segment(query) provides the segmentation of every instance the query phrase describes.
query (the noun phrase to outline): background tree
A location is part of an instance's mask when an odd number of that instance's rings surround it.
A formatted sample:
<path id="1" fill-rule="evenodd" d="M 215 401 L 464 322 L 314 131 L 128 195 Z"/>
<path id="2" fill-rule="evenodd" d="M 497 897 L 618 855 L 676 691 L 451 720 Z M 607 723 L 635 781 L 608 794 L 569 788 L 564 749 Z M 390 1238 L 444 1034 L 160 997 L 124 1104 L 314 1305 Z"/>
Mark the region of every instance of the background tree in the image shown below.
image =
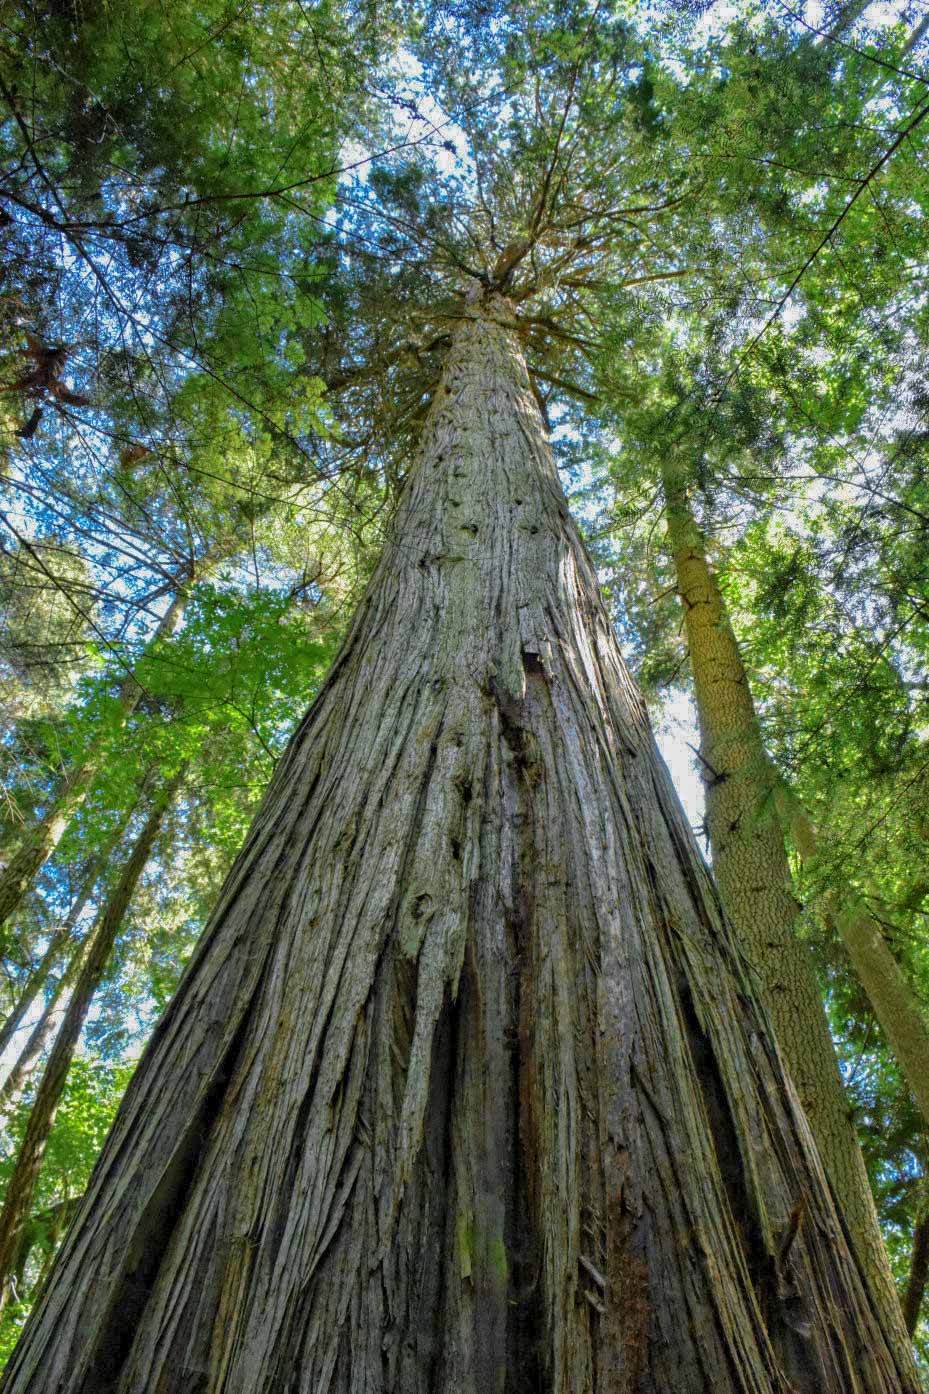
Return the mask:
<path id="1" fill-rule="evenodd" d="M 694 562 L 705 548 L 699 529 L 710 535 L 715 556 L 724 560 L 723 596 L 715 595 L 716 623 L 705 631 L 716 652 L 691 655 L 703 678 L 702 702 L 716 696 L 708 663 L 719 662 L 727 603 L 740 609 L 738 629 L 766 732 L 772 719 L 793 730 L 807 699 L 805 681 L 821 693 L 819 739 L 810 743 L 809 779 L 836 798 L 849 775 L 861 790 L 875 790 L 877 750 L 920 717 L 900 671 L 924 666 L 905 634 L 917 616 L 910 610 L 876 636 L 872 626 L 884 606 L 880 564 L 859 550 L 860 565 L 850 564 L 862 522 L 876 505 L 900 521 L 884 537 L 919 535 L 922 524 L 908 499 L 921 467 L 904 482 L 908 466 L 886 468 L 895 455 L 902 408 L 920 374 L 922 323 L 917 306 L 922 269 L 914 251 L 922 232 L 925 174 L 913 136 L 901 139 L 891 160 L 877 149 L 863 171 L 841 161 L 861 159 L 857 138 L 864 120 L 917 99 L 896 130 L 867 132 L 887 153 L 920 111 L 918 75 L 888 60 L 920 50 L 918 26 L 871 49 L 856 30 L 840 55 L 853 80 L 825 90 L 826 107 L 793 112 L 786 83 L 776 83 L 786 120 L 796 123 L 788 141 L 761 163 L 777 171 L 778 199 L 759 206 L 774 235 L 757 243 L 752 282 L 730 302 L 728 319 L 708 317 L 703 307 L 677 302 L 673 346 L 665 333 L 650 398 L 630 393 L 628 366 L 616 357 L 605 365 L 607 393 L 622 424 L 623 451 L 612 468 L 620 487 L 619 517 L 644 523 L 637 540 L 626 537 L 620 554 L 626 567 L 655 569 L 653 505 L 661 495 L 660 467 L 687 454 L 681 484 L 699 503 Z M 783 841 L 773 806 L 779 781 L 796 779 L 798 750 L 780 747 L 770 768 L 746 706 L 753 754 L 741 775 L 755 790 L 735 817 L 739 794 L 728 761 L 702 751 L 714 856 L 723 877 L 730 841 Z M 672 636 L 679 623 L 675 593 L 682 585 L 681 568 L 667 583 L 644 577 L 645 608 L 626 586 L 637 632 L 648 636 L 647 675 L 666 679 L 681 672 Z M 828 914 L 827 939 L 834 940 L 837 920 L 861 926 L 863 941 L 874 941 L 877 922 L 865 899 L 849 905 L 849 857 L 858 864 L 861 842 L 849 828 L 846 841 L 830 844 L 831 875 L 825 877 L 823 857 L 799 888 L 847 905 L 842 915 Z M 758 534 L 795 540 L 786 548 L 801 574 L 804 551 L 832 552 L 833 569 L 810 587 L 773 563 L 772 552 L 753 558 Z M 757 126 L 765 106 L 759 76 L 774 54 L 755 42 L 747 64 L 744 50 L 732 53 L 730 87 L 748 79 L 754 99 L 748 119 Z M 913 1032 L 925 1041 L 924 1011 L 880 940 L 883 960 L 874 991 L 897 975 Z M 794 656 L 812 645 L 823 661 L 793 685 Z M 819 136 L 825 119 L 856 134 L 854 147 L 836 136 L 826 152 Z M 829 514 L 847 520 L 849 548 L 826 541 Z M 810 209 L 828 225 L 792 251 Z M 740 658 L 733 693 L 744 693 L 745 669 Z M 911 1063 L 909 1076 L 919 1094 L 924 1071 Z M 909 443 L 918 412 L 911 409 L 903 437 Z M 743 566 L 750 571 L 753 600 L 746 603 Z M 712 151 L 713 127 L 705 122 L 700 137 Z M 760 921 L 748 915 L 746 932 L 757 939 Z M 871 1148 L 875 1178 L 888 1169 Z M 687 630 L 693 644 L 696 612 L 688 611 Z M 903 761 L 919 763 L 918 740 Z M 830 595 L 837 585 L 845 591 L 837 609 Z M 732 532 L 746 528 L 744 543 L 732 545 Z M 838 732 L 846 719 L 850 728 L 847 748 Z M 713 600 L 713 583 L 704 574 L 703 592 Z M 922 1150 L 915 1138 L 908 1169 Z M 759 648 L 763 633 L 777 648 Z M 855 102 L 864 113 L 852 124 Z M 835 991 L 835 955 L 829 974 Z"/>

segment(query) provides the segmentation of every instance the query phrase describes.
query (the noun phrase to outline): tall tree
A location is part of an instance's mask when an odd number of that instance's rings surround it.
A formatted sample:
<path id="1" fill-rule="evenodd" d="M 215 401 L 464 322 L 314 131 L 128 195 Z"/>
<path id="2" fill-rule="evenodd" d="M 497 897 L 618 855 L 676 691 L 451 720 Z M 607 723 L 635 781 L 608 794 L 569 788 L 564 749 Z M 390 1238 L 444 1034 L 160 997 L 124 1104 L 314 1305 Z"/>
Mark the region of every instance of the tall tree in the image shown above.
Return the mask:
<path id="1" fill-rule="evenodd" d="M 340 410 L 342 430 L 320 457 L 351 456 L 392 486 L 410 472 L 391 542 L 331 681 L 291 749 L 203 944 L 138 1078 L 43 1303 L 7 1378 L 12 1389 L 68 1378 L 79 1387 L 168 1388 L 195 1381 L 209 1388 L 519 1386 L 764 1389 L 913 1388 L 909 1359 L 857 1272 L 748 980 L 676 813 L 560 494 L 539 422 L 563 393 L 590 401 L 583 375 L 602 287 L 631 291 L 625 329 L 641 350 L 648 340 L 635 287 L 682 281 L 716 295 L 700 264 L 716 257 L 743 274 L 754 233 L 731 222 L 708 256 L 705 233 L 746 200 L 693 168 L 693 142 L 667 144 L 669 75 L 613 16 L 560 4 L 535 6 L 527 33 L 503 11 L 428 7 L 415 49 L 470 140 L 470 154 L 441 182 L 425 163 L 387 163 L 341 191 L 325 243 L 342 261 L 347 315 L 311 345 L 308 362 L 364 411 Z M 811 47 L 787 75 L 793 98 L 823 65 Z M 85 1264 L 108 1276 L 93 1294 L 80 1286 Z M 423 431 L 422 452 L 411 470 L 408 443 Z M 480 289 L 463 306 L 462 277 Z"/>
<path id="2" fill-rule="evenodd" d="M 750 682 L 689 496 L 688 471 L 668 461 L 662 471 L 668 538 L 682 608 L 700 732 L 699 760 L 706 797 L 706 826 L 717 885 L 740 941 L 756 974 L 826 1168 L 866 1272 L 892 1314 L 897 1303 L 868 1180 L 839 1069 L 809 946 L 798 938 L 800 903 L 795 897 L 785 834 L 777 808 L 783 785 L 768 755 L 752 696 Z M 870 946 L 873 937 L 858 930 L 845 936 L 862 981 L 878 990 L 878 1017 L 889 1021 L 896 1036 L 913 1015 L 915 1004 L 891 955 L 885 986 L 875 981 L 875 966 L 858 941 Z M 923 1092 L 920 1074 L 906 1068 L 921 1058 L 918 1046 L 901 1060 L 905 1073 L 912 1075 L 917 1096 Z M 916 1041 L 929 1038 L 917 1010 Z M 895 1011 L 886 1010 L 884 999 L 893 995 Z M 895 1000 L 902 990 L 905 1010 Z M 802 816 L 794 803 L 794 821 Z M 804 844 L 811 854 L 809 831 Z"/>
<path id="3" fill-rule="evenodd" d="M 656 503 L 665 502 L 673 559 L 667 592 L 645 581 L 652 606 L 639 635 L 662 639 L 662 621 L 680 621 L 662 602 L 679 593 L 688 648 L 663 666 L 664 642 L 646 644 L 645 669 L 677 674 L 688 659 L 696 689 L 709 836 L 721 892 L 761 980 L 834 1182 L 848 1193 L 847 1216 L 861 1217 L 860 1239 L 888 1277 L 876 1240 L 871 1204 L 839 1079 L 809 944 L 795 942 L 800 913 L 788 864 L 788 844 L 773 804 L 783 779 L 768 758 L 746 672 L 692 504 L 711 525 L 715 543 L 769 510 L 774 532 L 799 508 L 809 526 L 804 542 L 815 549 L 823 528 L 803 500 L 808 477 L 811 492 L 845 502 L 849 516 L 847 560 L 855 557 L 855 538 L 877 495 L 897 523 L 896 477 L 869 454 L 886 430 L 881 415 L 899 411 L 921 334 L 918 316 L 911 315 L 913 247 L 924 238 L 926 191 L 919 159 L 920 135 L 897 161 L 893 140 L 922 109 L 924 85 L 917 73 L 895 67 L 894 30 L 882 49 L 858 32 L 838 51 L 806 23 L 804 7 L 779 6 L 783 27 L 795 22 L 801 35 L 796 58 L 782 76 L 784 53 L 768 33 L 724 48 L 717 91 L 692 83 L 692 100 L 705 119 L 692 134 L 709 155 L 704 167 L 747 193 L 765 231 L 722 313 L 681 301 L 651 349 L 652 380 L 645 390 L 631 379 L 623 338 L 614 344 L 603 380 L 615 406 L 623 448 L 613 452 L 623 484 L 617 513 L 634 514 L 639 495 L 643 535 L 654 536 Z M 908 1041 L 923 1035 L 918 1006 L 874 921 L 849 892 L 851 841 L 834 847 L 832 884 L 860 930 L 859 945 L 885 955 L 883 971 L 868 978 L 878 988 L 893 983 L 897 1009 L 882 1014 L 908 1026 Z M 795 733 L 801 720 L 789 648 L 816 624 L 810 613 L 764 656 L 765 717 L 776 704 L 785 731 Z M 765 577 L 760 565 L 758 590 L 782 612 L 780 597 L 808 594 L 786 573 Z M 874 585 L 847 586 L 847 607 L 838 627 L 874 604 Z M 829 690 L 820 716 L 834 728 L 838 651 L 817 685 Z M 875 146 L 865 157 L 842 133 L 869 126 Z M 804 69 L 813 78 L 803 110 L 793 105 L 793 83 Z M 838 52 L 849 65 L 840 80 L 816 81 Z M 892 747 L 899 721 L 885 732 L 875 705 L 876 747 Z M 876 96 L 900 121 L 890 133 L 876 121 Z M 644 440 L 635 441 L 650 396 L 655 410 Z M 825 738 L 803 763 L 830 762 Z M 759 622 L 758 605 L 741 619 L 748 635 Z M 926 1069 L 911 1067 L 907 1072 L 918 1095 Z M 789 734 L 782 769 L 796 771 Z M 743 137 L 752 128 L 769 136 L 759 147 Z M 861 727 L 861 705 L 848 712 L 847 723 Z M 744 179 L 743 160 L 767 173 Z M 854 28 L 856 6 L 838 18 Z M 804 886 L 822 878 L 823 857 Z"/>
<path id="4" fill-rule="evenodd" d="M 74 1391 L 206 1389 L 554 1389 L 897 1391 L 917 1389 L 861 1280 L 766 1022 L 663 769 L 561 491 L 506 300 L 494 293 L 467 297 L 388 546 L 328 683 L 292 742 L 189 970 L 137 1074 L 51 1278 L 3 1378 L 9 1394 L 67 1383 Z"/>

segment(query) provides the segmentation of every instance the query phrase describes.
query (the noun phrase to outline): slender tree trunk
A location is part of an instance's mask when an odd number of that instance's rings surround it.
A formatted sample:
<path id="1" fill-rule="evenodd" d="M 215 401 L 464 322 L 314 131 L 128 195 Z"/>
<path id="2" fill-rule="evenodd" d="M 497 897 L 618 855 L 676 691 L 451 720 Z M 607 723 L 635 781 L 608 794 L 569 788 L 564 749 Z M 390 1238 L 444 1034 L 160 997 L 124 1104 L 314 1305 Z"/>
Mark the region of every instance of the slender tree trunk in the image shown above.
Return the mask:
<path id="1" fill-rule="evenodd" d="M 46 1146 L 77 1044 L 95 992 L 105 972 L 118 934 L 161 827 L 166 812 L 181 780 L 180 774 L 159 795 L 148 816 L 89 937 L 74 989 L 45 1069 L 8 1185 L 0 1218 L 0 1307 L 7 1301 L 9 1277 L 14 1265 L 21 1227 L 29 1216 Z"/>
<path id="2" fill-rule="evenodd" d="M 850 896 L 841 897 L 831 889 L 823 897 L 824 916 L 842 939 L 850 959 L 925 1123 L 929 1126 L 929 1022 L 924 1008 L 887 942 L 882 928 L 863 902 Z M 817 833 L 809 816 L 796 800 L 786 800 L 781 797 L 782 815 L 789 822 L 798 853 L 805 863 L 815 865 L 819 857 Z"/>
<path id="3" fill-rule="evenodd" d="M 3 1056 L 37 997 L 43 989 L 91 895 L 98 871 L 99 863 L 96 859 L 93 877 L 86 877 L 81 891 L 73 903 L 66 918 L 53 932 L 43 955 L 21 985 L 19 996 L 0 1029 L 0 1056 Z"/>
<path id="4" fill-rule="evenodd" d="M 45 813 L 29 830 L 18 848 L 0 874 L 0 930 L 6 926 L 32 888 L 41 869 L 53 854 L 76 812 L 84 801 L 107 749 L 105 742 L 97 741 L 89 749 L 84 760 L 66 772 L 56 794 Z M 186 578 L 181 582 L 165 614 L 157 626 L 149 646 L 151 651 L 174 634 L 181 623 L 189 598 L 193 572 L 192 567 Z M 118 689 L 121 723 L 126 721 L 135 710 L 144 692 L 133 674 L 126 674 Z M 207 563 L 200 562 L 201 573 Z"/>
<path id="5" fill-rule="evenodd" d="M 886 940 L 881 926 L 862 904 L 840 904 L 835 896 L 827 897 L 827 903 L 853 965 L 897 1060 L 904 1078 L 911 1091 L 925 1123 L 929 1126 L 929 1029 L 925 1009 L 912 988 Z"/>
<path id="6" fill-rule="evenodd" d="M 929 31 L 929 14 L 926 14 L 916 23 L 899 49 L 887 55 L 892 61 L 892 66 L 880 71 L 874 78 L 868 96 L 868 101 L 873 103 L 888 85 L 896 69 L 906 71 L 903 67 L 914 48 L 919 44 Z"/>
<path id="7" fill-rule="evenodd" d="M 18 1000 L 0 1028 L 0 1057 L 4 1054 L 36 998 L 43 989 L 52 970 L 65 952 L 75 928 L 92 895 L 102 870 L 112 852 L 118 843 L 135 808 L 134 803 L 107 839 L 98 853 L 92 857 L 79 891 L 64 920 L 51 935 L 46 949 L 39 962 L 21 985 Z M 4 1091 L 0 1088 L 0 1099 Z"/>
<path id="8" fill-rule="evenodd" d="M 800 905 L 795 899 L 785 841 L 775 805 L 776 776 L 766 752 L 742 658 L 717 581 L 707 559 L 705 541 L 688 500 L 685 479 L 671 462 L 664 471 L 667 530 L 684 617 L 700 729 L 700 759 L 706 794 L 706 818 L 716 882 L 736 934 L 754 970 L 825 1167 L 862 1264 L 904 1344 L 899 1302 L 879 1228 L 876 1212 L 809 949 L 795 934 Z"/>
<path id="9" fill-rule="evenodd" d="M 9 1116 L 37 1062 L 41 1056 L 55 1027 L 56 1020 L 64 1011 L 70 998 L 70 992 L 85 956 L 86 944 L 76 944 L 71 960 L 61 976 L 0 1089 L 0 1121 Z"/>
<path id="10" fill-rule="evenodd" d="M 326 685 L 292 741 L 187 972 L 136 1073 L 75 1221 L 3 1379 L 4 1394 L 189 1394 L 588 1394 L 916 1394 L 915 1372 L 896 1351 L 848 1247 L 805 1122 L 651 735 L 643 703 L 625 671 L 592 567 L 570 519 L 505 301 L 469 302 L 462 316 L 386 550 Z"/>
<path id="11" fill-rule="evenodd" d="M 909 1271 L 903 1306 L 905 1321 L 908 1333 L 913 1337 L 918 1323 L 927 1283 L 929 1279 L 929 1211 L 925 1211 L 917 1218 L 914 1228 Z"/>

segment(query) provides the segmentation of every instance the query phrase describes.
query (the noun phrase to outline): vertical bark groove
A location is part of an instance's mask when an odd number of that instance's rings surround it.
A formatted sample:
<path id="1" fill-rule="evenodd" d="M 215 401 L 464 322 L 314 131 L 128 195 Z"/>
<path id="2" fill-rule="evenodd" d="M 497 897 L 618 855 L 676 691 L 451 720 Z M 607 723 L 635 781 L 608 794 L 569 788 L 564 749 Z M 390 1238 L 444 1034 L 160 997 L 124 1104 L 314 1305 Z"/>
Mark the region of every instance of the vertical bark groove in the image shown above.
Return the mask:
<path id="1" fill-rule="evenodd" d="M 58 1261 L 1 1385 L 5 1394 L 93 1389 L 123 1257 L 145 1235 L 156 1182 L 184 1155 L 208 1082 L 223 1074 L 195 1161 L 179 1187 L 140 1309 L 131 1314 L 113 1394 L 518 1394 L 532 1387 L 554 1394 L 916 1394 L 912 1371 L 897 1361 L 847 1248 L 806 1126 L 651 737 L 643 705 L 624 668 L 589 560 L 570 521 L 505 301 L 466 306 L 386 550 L 331 677 L 293 739 L 181 986 L 137 1072 Z M 754 1242 L 743 1242 L 720 1167 L 731 1170 Z M 732 1119 L 725 1143 L 715 1137 L 710 1096 L 722 1096 Z M 789 1246 L 783 1242 L 798 1204 L 806 1217 Z M 763 1299 L 764 1265 L 780 1265 Z"/>

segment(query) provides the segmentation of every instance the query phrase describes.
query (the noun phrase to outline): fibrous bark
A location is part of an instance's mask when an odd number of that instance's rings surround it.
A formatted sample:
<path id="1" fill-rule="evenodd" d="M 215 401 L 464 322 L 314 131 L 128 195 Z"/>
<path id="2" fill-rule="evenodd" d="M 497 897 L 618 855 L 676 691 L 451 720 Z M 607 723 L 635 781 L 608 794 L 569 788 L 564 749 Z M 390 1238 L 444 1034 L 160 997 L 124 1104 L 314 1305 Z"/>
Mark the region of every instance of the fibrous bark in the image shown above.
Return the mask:
<path id="1" fill-rule="evenodd" d="M 878 1224 L 876 1212 L 809 949 L 796 934 L 800 906 L 795 897 L 783 830 L 776 809 L 777 776 L 767 755 L 745 666 L 717 579 L 707 559 L 706 544 L 687 497 L 686 478 L 670 459 L 663 470 L 667 530 L 684 617 L 700 734 L 700 761 L 706 801 L 706 825 L 713 856 L 713 873 L 725 907 L 757 980 L 836 1197 L 862 1262 L 902 1346 L 906 1343 L 898 1299 Z"/>
<path id="2" fill-rule="evenodd" d="M 735 1394 L 913 1394 L 916 1379 L 895 1357 L 848 1247 L 795 1096 L 656 749 L 563 497 L 505 302 L 497 298 L 465 307 L 386 550 L 329 680 L 291 743 L 193 960 L 136 1074 L 77 1217 L 4 1379 L 4 1394 L 181 1394 L 520 1394 Z"/>

